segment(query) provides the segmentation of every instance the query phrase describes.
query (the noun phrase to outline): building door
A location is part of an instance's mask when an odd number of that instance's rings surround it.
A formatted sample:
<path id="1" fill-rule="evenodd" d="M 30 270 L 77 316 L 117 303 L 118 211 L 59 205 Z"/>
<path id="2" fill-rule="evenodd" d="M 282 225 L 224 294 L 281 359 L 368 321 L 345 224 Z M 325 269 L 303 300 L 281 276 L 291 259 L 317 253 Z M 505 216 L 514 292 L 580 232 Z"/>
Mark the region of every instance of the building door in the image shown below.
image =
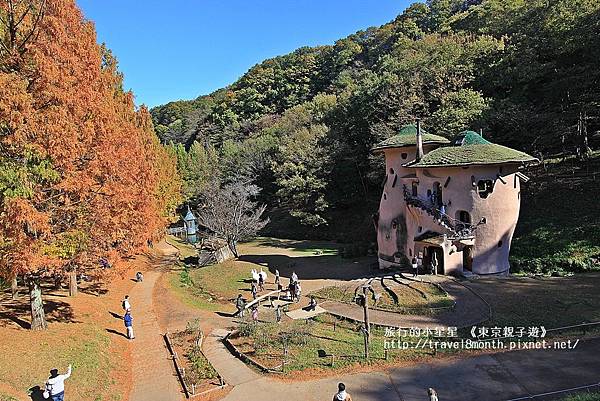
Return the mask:
<path id="1" fill-rule="evenodd" d="M 473 258 L 472 253 L 472 246 L 465 246 L 463 249 L 463 270 L 472 271 Z"/>
<path id="2" fill-rule="evenodd" d="M 444 254 L 443 249 L 439 247 L 434 247 L 436 248 L 432 248 L 432 261 L 438 262 L 437 263 L 437 265 L 436 274 L 440 274 L 443 275 L 444 273 Z"/>

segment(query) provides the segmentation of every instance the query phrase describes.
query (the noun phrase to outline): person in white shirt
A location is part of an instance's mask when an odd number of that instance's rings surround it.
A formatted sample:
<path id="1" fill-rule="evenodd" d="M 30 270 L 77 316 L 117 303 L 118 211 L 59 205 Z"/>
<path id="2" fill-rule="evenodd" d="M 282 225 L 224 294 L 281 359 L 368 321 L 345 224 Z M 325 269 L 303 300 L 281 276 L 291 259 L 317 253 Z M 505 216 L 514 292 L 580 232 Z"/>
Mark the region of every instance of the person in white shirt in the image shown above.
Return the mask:
<path id="1" fill-rule="evenodd" d="M 298 281 L 298 277 L 296 273 L 294 272 L 293 271 L 291 278 L 291 283 L 294 283 Z"/>
<path id="2" fill-rule="evenodd" d="M 131 309 L 131 305 L 129 301 L 129 297 L 127 294 L 122 302 L 122 308 L 126 311 L 130 311 Z"/>
<path id="3" fill-rule="evenodd" d="M 46 391 L 48 395 L 52 401 L 64 401 L 64 381 L 70 377 L 72 369 L 72 365 L 69 365 L 66 374 L 62 375 L 58 375 L 58 369 L 52 369 L 50 372 L 50 376 L 46 383 Z"/>

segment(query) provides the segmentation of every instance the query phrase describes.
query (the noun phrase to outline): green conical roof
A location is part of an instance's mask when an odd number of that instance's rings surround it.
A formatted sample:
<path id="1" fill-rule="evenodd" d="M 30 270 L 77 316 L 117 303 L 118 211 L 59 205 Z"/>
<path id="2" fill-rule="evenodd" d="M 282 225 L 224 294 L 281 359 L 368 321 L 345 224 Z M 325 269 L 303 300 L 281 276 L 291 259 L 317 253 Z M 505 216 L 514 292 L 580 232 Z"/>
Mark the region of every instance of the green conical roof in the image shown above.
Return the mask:
<path id="1" fill-rule="evenodd" d="M 438 148 L 426 154 L 419 162 L 410 165 L 407 167 L 443 167 L 473 165 L 500 164 L 505 163 L 520 163 L 537 161 L 537 159 L 523 152 L 500 145 L 491 143 L 478 134 L 472 131 L 465 131 L 460 134 L 452 141 L 452 145 Z"/>
<path id="2" fill-rule="evenodd" d="M 373 147 L 373 150 L 380 150 L 390 148 L 404 147 L 411 146 L 416 146 L 416 126 L 412 124 L 403 126 L 397 134 L 379 143 Z M 447 144 L 451 142 L 444 137 L 428 133 L 422 129 L 423 144 Z"/>

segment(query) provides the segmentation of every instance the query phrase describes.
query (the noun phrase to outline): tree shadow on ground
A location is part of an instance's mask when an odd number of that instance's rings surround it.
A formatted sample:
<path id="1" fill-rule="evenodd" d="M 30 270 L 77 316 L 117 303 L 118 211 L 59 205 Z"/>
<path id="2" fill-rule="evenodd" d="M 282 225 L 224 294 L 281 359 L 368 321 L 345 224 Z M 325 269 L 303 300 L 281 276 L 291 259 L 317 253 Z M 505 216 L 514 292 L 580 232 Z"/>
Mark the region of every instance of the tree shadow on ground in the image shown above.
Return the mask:
<path id="1" fill-rule="evenodd" d="M 169 255 L 155 254 L 145 254 L 148 264 L 152 265 L 154 269 L 163 272 L 177 271 L 181 269 L 178 265 L 180 261 L 177 255 Z"/>
<path id="2" fill-rule="evenodd" d="M 104 295 L 108 293 L 108 289 L 105 287 L 104 283 L 98 281 L 96 282 L 91 283 L 84 285 L 79 286 L 79 291 L 86 294 L 96 296 Z"/>
<path id="3" fill-rule="evenodd" d="M 281 276 L 286 277 L 290 277 L 295 271 L 300 280 L 325 279 L 350 280 L 367 277 L 373 274 L 371 266 L 375 259 L 374 257 L 364 257 L 353 259 L 343 259 L 337 255 L 301 256 L 295 257 L 279 254 L 249 254 L 240 256 L 239 261 L 248 262 L 267 267 L 272 274 L 277 268 Z"/>
<path id="4" fill-rule="evenodd" d="M 5 299 L 0 299 L 0 326 L 6 326 L 16 324 L 25 329 L 31 329 L 30 316 L 30 311 L 29 298 L 26 296 L 20 296 L 17 300 Z M 80 323 L 74 319 L 73 309 L 68 303 L 54 299 L 50 299 L 44 298 L 43 304 L 47 323 L 53 323 L 57 322 L 66 323 Z"/>

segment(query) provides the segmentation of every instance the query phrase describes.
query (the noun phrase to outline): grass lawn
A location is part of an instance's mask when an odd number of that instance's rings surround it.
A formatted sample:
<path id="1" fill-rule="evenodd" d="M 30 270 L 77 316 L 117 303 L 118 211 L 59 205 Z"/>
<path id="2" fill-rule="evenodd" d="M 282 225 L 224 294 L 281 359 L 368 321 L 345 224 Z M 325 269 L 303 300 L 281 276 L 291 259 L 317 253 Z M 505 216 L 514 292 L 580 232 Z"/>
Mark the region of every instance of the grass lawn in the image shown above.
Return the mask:
<path id="1" fill-rule="evenodd" d="M 69 364 L 73 364 L 73 373 L 66 383 L 69 399 L 75 400 L 110 401 L 122 400 L 122 395 L 116 394 L 109 396 L 107 391 L 115 381 L 111 374 L 110 349 L 110 336 L 104 329 L 88 323 L 75 324 L 63 323 L 52 323 L 47 331 L 39 332 L 20 331 L 18 335 L 3 335 L 0 345 L 0 383 L 6 384 L 18 391 L 27 394 L 29 389 L 37 385 L 42 386 L 49 374 L 49 370 L 55 366 L 63 374 Z"/>
<path id="2" fill-rule="evenodd" d="M 504 279 L 482 278 L 464 283 L 475 290 L 489 302 L 493 309 L 493 323 L 502 326 L 520 326 L 543 325 L 547 328 L 551 328 L 590 322 L 600 321 L 600 297 L 597 292 L 600 287 L 600 273 L 589 273 L 566 277 L 522 278 L 508 278 Z"/>
<path id="3" fill-rule="evenodd" d="M 196 248 L 192 245 L 183 240 L 171 235 L 166 235 L 165 239 L 168 244 L 173 246 L 179 250 L 181 259 L 185 259 L 189 257 L 193 257 L 197 256 L 197 252 Z"/>
<path id="4" fill-rule="evenodd" d="M 373 328 L 371 333 L 370 360 L 364 360 L 364 338 L 358 324 L 336 319 L 329 315 L 320 315 L 315 320 L 303 321 L 283 320 L 280 324 L 272 323 L 241 323 L 239 336 L 233 338 L 232 342 L 238 349 L 265 366 L 279 371 L 284 357 L 284 343 L 288 345 L 285 370 L 288 374 L 308 369 L 320 369 L 337 370 L 356 365 L 378 365 L 388 362 L 412 361 L 433 358 L 432 351 L 428 349 L 414 348 L 403 350 L 390 350 L 386 362 L 384 349 L 385 331 Z M 394 337 L 397 339 L 416 342 L 415 338 L 406 338 Z M 332 359 L 331 355 L 335 355 L 335 365 L 331 366 Z M 332 322 L 336 322 L 335 329 Z M 450 353 L 457 351 L 446 351 Z"/>
<path id="5" fill-rule="evenodd" d="M 416 314 L 431 313 L 430 308 L 437 308 L 450 306 L 454 303 L 445 293 L 435 286 L 428 283 L 411 283 L 410 287 L 396 284 L 392 285 L 388 282 L 389 289 L 396 295 L 397 300 L 386 290 L 382 286 L 378 280 L 372 283 L 375 292 L 381 296 L 376 305 L 377 308 L 401 313 L 412 313 Z M 357 284 L 345 286 L 329 286 L 316 291 L 310 294 L 323 299 L 327 299 L 350 304 L 354 303 L 354 292 Z M 426 299 L 422 294 L 426 295 Z"/>
<path id="6" fill-rule="evenodd" d="M 171 273 L 169 279 L 170 286 L 179 297 L 190 306 L 213 311 L 234 311 L 233 300 L 240 292 L 246 299 L 250 298 L 250 273 L 252 269 L 270 271 L 265 287 L 267 291 L 274 290 L 273 272 L 275 268 L 280 270 L 282 277 L 291 275 L 292 270 L 297 272 L 301 280 L 306 279 L 325 278 L 329 275 L 348 275 L 352 269 L 368 269 L 357 262 L 363 259 L 343 259 L 338 253 L 338 245 L 327 242 L 284 240 L 261 237 L 239 245 L 240 258 L 204 267 L 180 264 L 180 270 Z M 170 243 L 182 250 L 189 246 L 174 238 L 169 238 Z"/>

